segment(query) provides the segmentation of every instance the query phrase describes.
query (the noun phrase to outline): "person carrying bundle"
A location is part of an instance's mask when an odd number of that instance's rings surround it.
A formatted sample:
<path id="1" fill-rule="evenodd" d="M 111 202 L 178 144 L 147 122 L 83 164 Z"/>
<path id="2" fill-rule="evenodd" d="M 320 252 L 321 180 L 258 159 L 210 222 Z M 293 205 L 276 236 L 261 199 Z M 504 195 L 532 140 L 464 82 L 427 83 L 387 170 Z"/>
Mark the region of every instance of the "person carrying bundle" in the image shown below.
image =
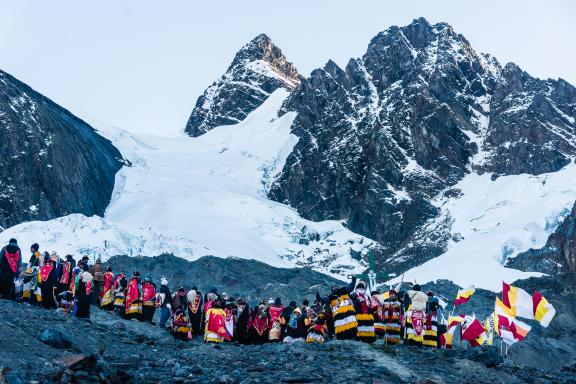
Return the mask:
<path id="1" fill-rule="evenodd" d="M 129 279 L 126 291 L 125 308 L 125 315 L 124 313 L 126 319 L 140 319 L 142 312 L 142 304 L 141 289 L 140 272 L 134 272 L 134 276 Z"/>
<path id="2" fill-rule="evenodd" d="M 204 342 L 209 343 L 221 343 L 225 340 L 230 340 L 231 338 L 226 329 L 225 322 L 225 312 L 222 308 L 223 304 L 220 298 L 216 297 L 217 298 L 211 298 L 210 305 L 206 312 L 206 316 L 204 338 Z"/>
<path id="3" fill-rule="evenodd" d="M 142 284 L 142 308 L 141 319 L 142 321 L 152 323 L 155 311 L 156 297 L 156 285 L 152 282 L 152 278 L 149 274 L 144 280 Z"/>
<path id="4" fill-rule="evenodd" d="M 106 271 L 103 278 L 102 286 L 100 292 L 100 308 L 108 311 L 112 311 L 114 307 L 114 300 L 113 302 L 114 294 L 114 278 L 111 266 L 107 266 Z"/>
<path id="5" fill-rule="evenodd" d="M 428 298 L 426 294 L 420 291 L 420 285 L 415 284 L 412 290 L 410 290 L 406 293 L 408 306 L 408 310 L 405 312 L 404 321 L 405 334 L 404 337 L 406 344 L 417 345 L 423 345 L 424 341 L 424 325 L 426 309 L 426 305 Z"/>

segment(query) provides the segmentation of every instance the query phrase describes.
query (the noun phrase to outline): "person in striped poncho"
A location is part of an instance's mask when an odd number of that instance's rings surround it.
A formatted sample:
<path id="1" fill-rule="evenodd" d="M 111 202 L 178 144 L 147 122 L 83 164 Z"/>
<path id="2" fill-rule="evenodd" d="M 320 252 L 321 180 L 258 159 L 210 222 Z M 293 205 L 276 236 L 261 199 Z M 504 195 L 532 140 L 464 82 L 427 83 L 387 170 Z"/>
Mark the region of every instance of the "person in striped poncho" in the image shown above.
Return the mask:
<path id="1" fill-rule="evenodd" d="M 333 286 L 331 294 L 329 296 L 322 298 L 317 292 L 316 296 L 317 300 L 330 305 L 334 327 L 334 332 L 337 339 L 356 339 L 357 335 L 358 326 L 355 309 L 349 294 L 354 290 L 356 283 L 356 279 L 354 276 L 351 283 L 347 286 L 341 287 Z"/>
<path id="2" fill-rule="evenodd" d="M 386 344 L 400 344 L 401 327 L 402 305 L 398 299 L 395 289 L 390 289 L 388 298 L 384 300 L 384 303 L 382 309 L 382 315 L 385 332 L 385 338 Z"/>
<path id="3" fill-rule="evenodd" d="M 357 331 L 357 338 L 361 341 L 371 343 L 375 341 L 376 337 L 374 323 L 374 316 L 372 310 L 372 305 L 370 296 L 365 292 L 365 283 L 359 282 L 354 293 L 352 293 L 351 297 L 354 304 L 356 315 L 356 320 L 358 324 Z"/>

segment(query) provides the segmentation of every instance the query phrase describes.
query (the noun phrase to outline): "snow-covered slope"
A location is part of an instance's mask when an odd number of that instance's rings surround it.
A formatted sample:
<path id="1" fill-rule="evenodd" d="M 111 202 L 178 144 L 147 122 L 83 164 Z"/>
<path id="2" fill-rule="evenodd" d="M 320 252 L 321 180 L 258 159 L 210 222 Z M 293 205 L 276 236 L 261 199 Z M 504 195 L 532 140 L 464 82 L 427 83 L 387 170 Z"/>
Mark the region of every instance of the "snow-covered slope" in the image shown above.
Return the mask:
<path id="1" fill-rule="evenodd" d="M 313 222 L 303 219 L 292 208 L 267 199 L 266 194 L 273 178 L 282 167 L 297 138 L 289 133 L 294 114 L 287 114 L 279 118 L 276 113 L 289 93 L 282 88 L 272 94 L 265 103 L 239 124 L 232 126 L 220 126 L 197 138 L 182 135 L 174 137 L 138 136 L 95 122 L 99 132 L 110 139 L 133 164 L 118 172 L 112 200 L 103 218 L 72 215 L 45 222 L 32 222 L 20 224 L 0 234 L 0 244 L 15 236 L 25 246 L 38 241 L 43 248 L 61 253 L 88 254 L 105 258 L 117 254 L 140 255 L 157 255 L 166 251 L 191 260 L 205 255 L 230 256 L 259 260 L 275 266 L 312 265 L 317 270 L 339 276 L 364 270 L 360 262 L 350 257 L 367 251 L 372 241 L 349 231 L 336 221 Z"/>
<path id="2" fill-rule="evenodd" d="M 407 271 L 404 276 L 404 281 L 433 281 L 439 279 L 448 279 L 462 286 L 473 284 L 479 287 L 497 291 L 501 289 L 502 281 L 512 282 L 517 279 L 541 275 L 537 273 L 528 274 L 514 269 L 504 267 L 506 260 L 530 248 L 539 248 L 545 244 L 548 237 L 569 212 L 576 198 L 576 165 L 572 163 L 557 172 L 535 176 L 526 174 L 506 176 L 491 180 L 490 175 L 469 174 L 455 186 L 461 191 L 460 197 L 434 201 L 442 211 L 442 215 L 452 221 L 452 239 L 448 246 L 448 250 L 440 256 Z M 399 277 L 389 283 L 399 281 Z"/>

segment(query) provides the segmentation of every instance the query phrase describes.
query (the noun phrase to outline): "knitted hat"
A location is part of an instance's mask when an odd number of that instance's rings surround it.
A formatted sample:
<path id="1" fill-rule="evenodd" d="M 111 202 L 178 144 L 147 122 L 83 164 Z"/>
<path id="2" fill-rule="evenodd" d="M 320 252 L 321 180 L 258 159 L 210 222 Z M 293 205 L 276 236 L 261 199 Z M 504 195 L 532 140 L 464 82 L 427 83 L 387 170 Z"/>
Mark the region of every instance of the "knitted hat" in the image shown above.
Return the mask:
<path id="1" fill-rule="evenodd" d="M 35 243 L 33 245 L 32 243 L 31 249 L 35 250 L 33 251 L 38 251 L 39 249 L 39 244 Z"/>

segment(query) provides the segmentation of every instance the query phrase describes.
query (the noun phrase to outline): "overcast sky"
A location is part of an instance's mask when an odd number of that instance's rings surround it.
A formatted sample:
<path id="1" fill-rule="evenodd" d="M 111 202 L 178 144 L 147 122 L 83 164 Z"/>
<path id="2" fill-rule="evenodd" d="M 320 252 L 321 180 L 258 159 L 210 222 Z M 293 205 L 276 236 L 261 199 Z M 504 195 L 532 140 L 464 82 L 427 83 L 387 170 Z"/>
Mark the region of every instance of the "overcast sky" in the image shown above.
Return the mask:
<path id="1" fill-rule="evenodd" d="M 236 51 L 259 33 L 267 33 L 305 76 L 331 58 L 343 67 L 350 57 L 362 56 L 372 36 L 392 25 L 405 25 L 423 15 L 431 22 L 446 21 L 466 37 L 476 50 L 494 54 L 502 64 L 513 61 L 532 75 L 544 78 L 563 78 L 576 85 L 576 1 L 428 1 L 368 1 L 332 0 L 250 1 L 140 0 L 56 1 L 0 0 L 0 69 L 10 73 L 73 112 L 82 112 L 130 131 L 169 134 L 183 129 L 198 96 L 225 71 Z"/>

